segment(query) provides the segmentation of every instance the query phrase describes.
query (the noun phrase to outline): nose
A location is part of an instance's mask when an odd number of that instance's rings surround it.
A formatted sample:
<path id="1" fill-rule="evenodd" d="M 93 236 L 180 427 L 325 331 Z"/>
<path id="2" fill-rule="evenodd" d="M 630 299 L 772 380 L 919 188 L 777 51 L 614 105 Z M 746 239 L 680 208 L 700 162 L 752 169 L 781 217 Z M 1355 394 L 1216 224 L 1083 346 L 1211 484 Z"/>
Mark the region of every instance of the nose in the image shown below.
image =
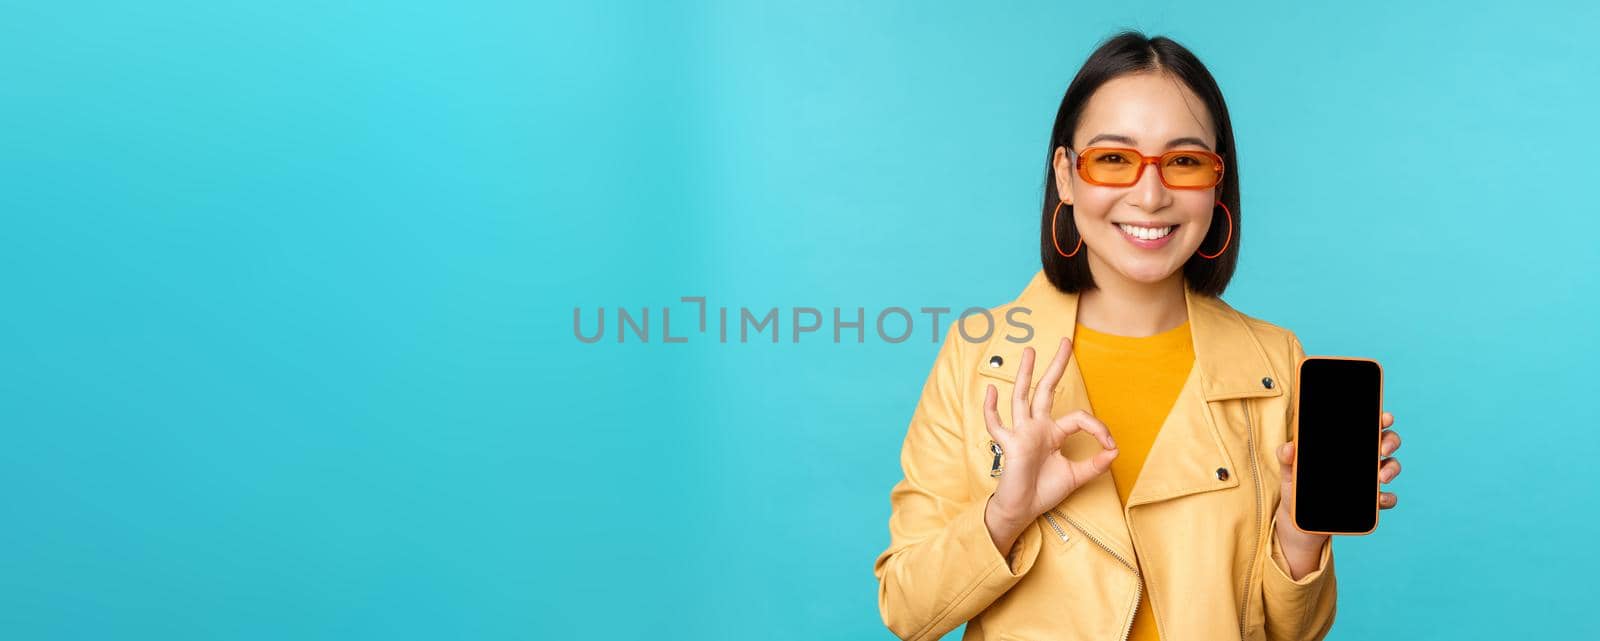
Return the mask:
<path id="1" fill-rule="evenodd" d="M 1131 189 L 1130 198 L 1133 203 L 1148 212 L 1155 212 L 1166 206 L 1171 194 L 1161 181 L 1158 166 L 1152 162 L 1144 167 L 1139 179 Z"/>

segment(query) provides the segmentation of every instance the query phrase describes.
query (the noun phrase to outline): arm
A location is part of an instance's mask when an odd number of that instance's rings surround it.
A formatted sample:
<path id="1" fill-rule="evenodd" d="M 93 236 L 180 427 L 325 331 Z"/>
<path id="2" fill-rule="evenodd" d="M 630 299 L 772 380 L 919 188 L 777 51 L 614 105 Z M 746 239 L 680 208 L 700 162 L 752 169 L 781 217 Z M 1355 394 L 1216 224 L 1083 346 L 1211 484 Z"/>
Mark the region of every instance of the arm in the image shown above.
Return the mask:
<path id="1" fill-rule="evenodd" d="M 977 615 L 1018 582 L 1033 567 L 1043 540 L 1036 520 L 1020 528 L 1000 522 L 988 509 L 990 495 L 972 496 L 967 487 L 965 459 L 972 454 L 961 432 L 963 405 L 962 341 L 952 325 L 924 387 L 900 452 L 904 477 L 891 491 L 890 544 L 875 560 L 874 572 L 879 581 L 879 609 L 885 625 L 901 639 L 936 639 Z"/>
<path id="2" fill-rule="evenodd" d="M 1337 593 L 1330 537 L 1310 538 L 1294 529 L 1285 506 L 1290 499 L 1288 468 L 1285 464 L 1279 500 L 1269 532 L 1270 557 L 1263 581 L 1266 638 L 1285 641 L 1318 640 L 1326 636 L 1335 620 Z M 1292 438 L 1297 399 L 1289 398 L 1285 439 Z M 1296 366 L 1305 353 L 1301 342 L 1291 334 L 1292 367 Z M 1282 540 L 1296 542 L 1285 549 L 1280 540 L 1279 528 L 1288 528 L 1281 535 Z"/>
<path id="3" fill-rule="evenodd" d="M 1280 515 L 1273 518 L 1271 542 L 1271 556 L 1262 585 L 1265 598 L 1265 626 L 1268 639 L 1289 641 L 1320 640 L 1327 635 L 1335 619 L 1337 594 L 1331 540 L 1324 543 L 1311 571 L 1296 579 L 1290 571 L 1290 565 L 1278 541 L 1276 531 L 1278 527 L 1293 528 L 1287 521 L 1279 523 Z"/>

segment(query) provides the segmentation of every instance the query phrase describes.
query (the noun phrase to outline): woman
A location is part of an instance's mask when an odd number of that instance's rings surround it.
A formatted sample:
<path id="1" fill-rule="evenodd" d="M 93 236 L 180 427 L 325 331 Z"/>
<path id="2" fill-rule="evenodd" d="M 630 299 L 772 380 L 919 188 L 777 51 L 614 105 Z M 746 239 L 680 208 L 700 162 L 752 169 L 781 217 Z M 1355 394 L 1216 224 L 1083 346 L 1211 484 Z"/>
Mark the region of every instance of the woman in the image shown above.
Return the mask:
<path id="1" fill-rule="evenodd" d="M 1330 537 L 1296 530 L 1289 515 L 1293 389 L 1302 345 L 1292 332 L 1236 311 L 1220 300 L 1240 252 L 1239 164 L 1226 105 L 1211 74 L 1190 52 L 1170 39 L 1123 32 L 1096 49 L 1076 76 L 1060 104 L 1050 141 L 1041 232 L 1043 268 L 1013 303 L 952 323 L 914 414 L 901 452 L 905 478 L 892 489 L 891 544 L 874 562 L 885 625 L 903 639 L 935 639 L 966 622 L 965 639 L 1320 639 L 1335 617 L 1336 589 Z M 1375 462 L 1381 484 L 1392 481 L 1401 468 L 1393 457 Z M 984 323 L 996 317 L 1023 319 L 1021 336 Z M 1400 445 L 1399 435 L 1385 429 L 1380 455 L 1390 457 Z M 1035 380 L 1035 346 L 1055 354 Z M 1379 507 L 1394 508 L 1397 496 L 1383 491 Z"/>

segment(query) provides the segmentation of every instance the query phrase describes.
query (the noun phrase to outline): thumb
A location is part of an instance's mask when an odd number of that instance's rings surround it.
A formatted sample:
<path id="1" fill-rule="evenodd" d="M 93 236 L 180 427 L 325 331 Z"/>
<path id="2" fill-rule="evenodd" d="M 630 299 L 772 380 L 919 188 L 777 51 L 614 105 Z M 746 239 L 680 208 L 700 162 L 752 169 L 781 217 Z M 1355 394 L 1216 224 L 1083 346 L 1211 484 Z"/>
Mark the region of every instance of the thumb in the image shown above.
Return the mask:
<path id="1" fill-rule="evenodd" d="M 1099 451 L 1089 459 L 1081 461 L 1068 461 L 1074 469 L 1075 477 L 1081 479 L 1086 483 L 1091 479 L 1103 474 L 1111 468 L 1112 462 L 1118 455 L 1118 450 L 1113 449 Z"/>
<path id="2" fill-rule="evenodd" d="M 1289 507 L 1293 494 L 1293 467 L 1296 443 L 1294 441 L 1290 441 L 1277 448 L 1278 457 L 1280 462 L 1280 496 L 1277 508 L 1282 516 L 1289 515 Z"/>

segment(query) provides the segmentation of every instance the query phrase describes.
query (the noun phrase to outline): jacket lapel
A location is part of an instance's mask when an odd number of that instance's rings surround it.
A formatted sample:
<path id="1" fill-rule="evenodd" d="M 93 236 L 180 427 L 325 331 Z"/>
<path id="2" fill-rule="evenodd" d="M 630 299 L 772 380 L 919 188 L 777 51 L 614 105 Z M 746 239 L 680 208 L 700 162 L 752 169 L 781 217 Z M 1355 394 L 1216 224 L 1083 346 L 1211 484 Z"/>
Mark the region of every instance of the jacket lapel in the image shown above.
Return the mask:
<path id="1" fill-rule="evenodd" d="M 1152 445 L 1129 500 L 1130 507 L 1238 485 L 1244 472 L 1229 455 L 1223 434 L 1241 434 L 1254 425 L 1225 430 L 1221 423 L 1229 414 L 1223 411 L 1222 402 L 1231 399 L 1278 396 L 1283 393 L 1279 378 L 1244 317 L 1219 299 L 1184 290 L 1196 360 L 1189 378 Z M 1217 470 L 1228 470 L 1225 476 Z"/>
<path id="2" fill-rule="evenodd" d="M 1191 372 L 1150 450 L 1126 507 L 1168 500 L 1200 492 L 1237 487 L 1242 471 L 1236 468 L 1224 444 L 1223 433 L 1228 433 L 1217 422 L 1226 415 L 1218 410 L 1221 400 L 1282 395 L 1281 380 L 1243 316 L 1219 299 L 1184 290 L 1195 356 Z M 1033 347 L 1036 353 L 1035 380 L 1027 383 L 1033 388 L 1062 336 L 1071 336 L 1075 328 L 1079 295 L 1057 291 L 1040 270 L 1013 304 L 1028 311 L 1017 318 L 1034 328 L 1032 333 L 1000 330 L 1007 325 L 999 321 L 979 366 L 984 374 L 1013 382 L 1024 347 Z M 1125 509 L 1109 472 L 1078 489 L 1058 507 L 1092 535 L 1131 561 L 1134 557 Z M 1076 354 L 1072 355 L 1056 392 L 1052 413 L 1057 417 L 1079 409 L 1093 413 Z M 1099 442 L 1082 431 L 1068 438 L 1062 450 L 1072 460 L 1086 459 L 1101 450 Z M 1230 470 L 1226 480 L 1218 480 L 1218 468 Z M 1274 383 L 1268 388 L 1262 379 L 1270 378 Z"/>

